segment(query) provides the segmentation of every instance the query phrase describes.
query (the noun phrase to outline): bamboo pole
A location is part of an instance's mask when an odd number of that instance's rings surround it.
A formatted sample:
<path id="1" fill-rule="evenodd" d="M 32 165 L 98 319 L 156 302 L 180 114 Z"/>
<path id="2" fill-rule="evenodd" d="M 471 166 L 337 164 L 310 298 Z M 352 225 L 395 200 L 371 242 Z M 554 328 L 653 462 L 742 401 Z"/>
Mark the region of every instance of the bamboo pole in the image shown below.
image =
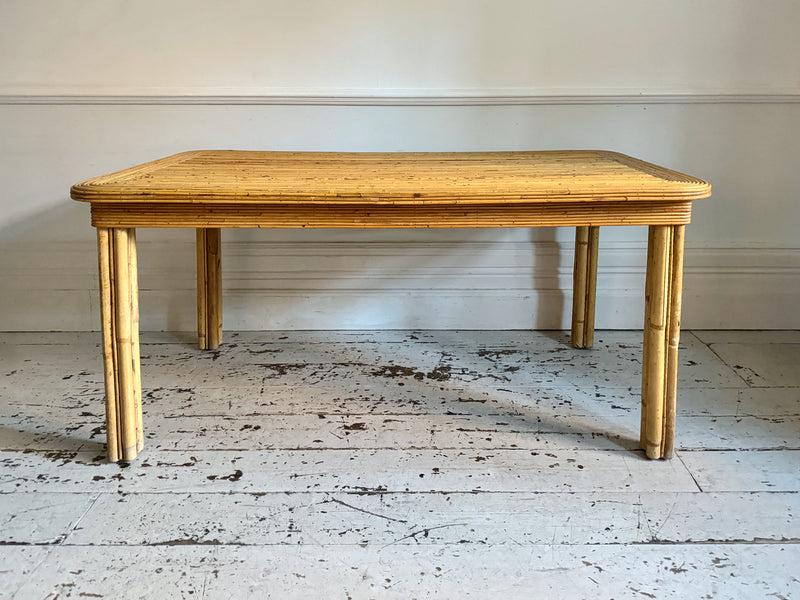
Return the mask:
<path id="1" fill-rule="evenodd" d="M 139 328 L 138 279 L 138 270 L 136 240 L 136 229 L 130 229 L 128 235 L 128 242 L 129 288 L 131 307 L 131 329 L 132 369 L 136 426 L 136 446 L 137 452 L 143 449 L 144 442 L 143 433 L 142 399 L 141 380 Z"/>
<path id="2" fill-rule="evenodd" d="M 597 267 L 599 247 L 599 234 L 600 228 L 596 226 L 589 226 L 588 260 L 587 269 L 588 275 L 587 280 L 585 310 L 584 326 L 585 330 L 585 348 L 591 348 L 593 344 L 595 321 L 596 293 L 597 277 Z"/>
<path id="3" fill-rule="evenodd" d="M 197 228 L 197 334 L 198 346 L 204 350 L 215 350 L 222 342 L 222 246 L 219 228 Z"/>
<path id="4" fill-rule="evenodd" d="M 575 254 L 573 276 L 573 300 L 572 323 L 572 345 L 577 348 L 584 348 L 584 323 L 586 295 L 585 290 L 588 276 L 587 269 L 588 241 L 589 235 L 587 226 L 576 227 Z"/>
<path id="5" fill-rule="evenodd" d="M 221 233 L 219 228 L 206 229 L 206 257 L 207 273 L 206 277 L 207 285 L 207 323 L 208 349 L 215 349 L 222 343 L 222 284 L 221 261 Z"/>
<path id="6" fill-rule="evenodd" d="M 135 458 L 137 454 L 137 423 L 135 391 L 135 376 L 133 362 L 132 312 L 129 251 L 129 229 L 113 229 L 114 246 L 116 315 L 116 341 L 118 361 L 117 366 L 118 388 L 117 390 L 121 429 L 120 435 L 121 443 L 121 459 L 128 460 Z"/>
<path id="7" fill-rule="evenodd" d="M 219 228 L 197 228 L 196 233 L 197 275 L 197 309 L 198 331 L 198 344 L 201 349 L 216 349 L 222 341 L 222 297 L 221 274 L 221 237 Z"/>
<path id="8" fill-rule="evenodd" d="M 102 340 L 105 382 L 106 408 L 107 452 L 109 462 L 116 462 L 121 458 L 122 450 L 120 444 L 120 418 L 118 402 L 117 357 L 116 350 L 115 311 L 113 290 L 114 286 L 114 266 L 112 244 L 112 236 L 107 228 L 97 228 L 97 234 Z"/>
<path id="9" fill-rule="evenodd" d="M 647 442 L 646 432 L 648 420 L 648 415 L 650 392 L 649 382 L 645 365 L 645 358 L 648 352 L 648 322 L 649 318 L 652 293 L 652 277 L 650 266 L 653 261 L 654 244 L 653 237 L 653 227 L 648 228 L 648 238 L 646 262 L 646 273 L 644 307 L 643 344 L 642 355 L 642 375 L 641 398 L 640 441 L 641 448 L 645 450 Z"/>
<path id="10" fill-rule="evenodd" d="M 667 355 L 667 325 L 670 295 L 672 242 L 672 226 L 651 226 L 649 230 L 647 275 L 646 280 L 644 340 L 643 347 L 642 412 L 641 442 L 648 458 L 661 458 L 664 432 L 665 398 L 665 375 Z"/>
<path id="11" fill-rule="evenodd" d="M 196 235 L 197 277 L 197 315 L 198 345 L 200 349 L 208 349 L 207 314 L 207 271 L 206 234 L 206 230 L 201 228 L 196 228 Z"/>
<path id="12" fill-rule="evenodd" d="M 674 226 L 672 240 L 669 304 L 669 317 L 667 333 L 667 354 L 664 411 L 664 428 L 662 436 L 662 458 L 672 458 L 674 451 L 674 442 L 676 419 L 677 387 L 678 356 L 680 336 L 680 326 L 682 299 L 683 265 L 685 226 Z"/>
<path id="13" fill-rule="evenodd" d="M 590 348 L 593 344 L 596 295 L 597 267 L 597 262 L 599 238 L 599 226 L 582 226 L 576 228 L 575 256 L 573 278 L 572 345 L 577 348 Z"/>

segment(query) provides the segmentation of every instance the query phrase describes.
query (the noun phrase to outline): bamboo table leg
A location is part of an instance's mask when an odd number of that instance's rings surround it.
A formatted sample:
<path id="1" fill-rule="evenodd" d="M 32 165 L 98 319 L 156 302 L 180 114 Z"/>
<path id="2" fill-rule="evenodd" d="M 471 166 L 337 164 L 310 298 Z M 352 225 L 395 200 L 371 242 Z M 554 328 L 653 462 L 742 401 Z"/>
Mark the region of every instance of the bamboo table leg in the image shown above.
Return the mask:
<path id="1" fill-rule="evenodd" d="M 106 400 L 107 450 L 109 460 L 113 462 L 134 459 L 143 446 L 143 440 L 139 340 L 138 289 L 135 230 L 124 228 L 98 228 L 97 232 Z"/>
<path id="2" fill-rule="evenodd" d="M 222 341 L 222 297 L 221 274 L 221 237 L 219 228 L 197 228 L 196 233 L 197 273 L 197 309 L 198 331 L 198 344 L 201 349 L 216 349 Z"/>
<path id="3" fill-rule="evenodd" d="M 573 278 L 572 345 L 577 348 L 590 348 L 593 344 L 595 308 L 599 226 L 582 226 L 576 228 L 575 257 Z"/>
<path id="4" fill-rule="evenodd" d="M 672 458 L 674 447 L 677 371 L 682 289 L 684 226 L 660 226 L 650 226 L 649 231 L 645 302 L 642 399 L 641 444 L 649 458 Z"/>

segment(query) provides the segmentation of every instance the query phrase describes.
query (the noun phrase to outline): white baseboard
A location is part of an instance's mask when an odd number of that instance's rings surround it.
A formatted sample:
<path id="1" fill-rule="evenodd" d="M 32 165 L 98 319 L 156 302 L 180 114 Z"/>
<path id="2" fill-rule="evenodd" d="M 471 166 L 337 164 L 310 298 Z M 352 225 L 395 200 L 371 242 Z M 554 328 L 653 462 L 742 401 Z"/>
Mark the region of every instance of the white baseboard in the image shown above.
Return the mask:
<path id="1" fill-rule="evenodd" d="M 561 242 L 361 242 L 256 242 L 234 241 L 223 244 L 224 321 L 226 329 L 546 329 L 569 327 L 571 311 L 572 247 Z M 688 247 L 685 262 L 683 327 L 710 329 L 800 329 L 796 306 L 800 293 L 800 248 L 694 248 Z M 0 331 L 95 330 L 99 322 L 94 244 L 85 242 L 55 243 L 4 245 L 0 262 Z M 140 242 L 141 329 L 146 330 L 191 330 L 195 327 L 194 248 L 190 242 Z M 601 243 L 598 273 L 596 328 L 600 329 L 639 329 L 642 321 L 645 250 L 641 243 Z"/>

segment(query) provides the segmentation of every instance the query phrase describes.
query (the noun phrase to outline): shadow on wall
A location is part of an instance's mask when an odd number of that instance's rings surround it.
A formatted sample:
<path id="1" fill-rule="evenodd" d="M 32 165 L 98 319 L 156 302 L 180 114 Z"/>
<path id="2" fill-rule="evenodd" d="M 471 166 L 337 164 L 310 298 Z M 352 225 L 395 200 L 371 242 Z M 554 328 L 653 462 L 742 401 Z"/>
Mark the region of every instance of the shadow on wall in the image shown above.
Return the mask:
<path id="1" fill-rule="evenodd" d="M 66 198 L 46 210 L 27 215 L 0 229 L 0 331 L 86 331 L 99 329 L 99 299 L 97 265 L 96 234 L 90 222 L 89 206 Z M 148 267 L 140 270 L 141 296 L 149 305 L 153 280 L 173 279 L 173 294 L 156 293 L 169 322 L 185 320 L 180 313 L 186 310 L 186 297 L 194 298 L 194 253 L 180 252 L 182 239 L 188 234 L 193 236 L 193 230 L 177 233 L 173 230 L 158 232 L 139 230 L 140 256 L 145 257 Z M 151 239 L 161 239 L 167 234 L 179 242 L 167 252 L 163 243 L 152 248 Z M 189 319 L 194 319 L 192 303 Z"/>
<path id="2" fill-rule="evenodd" d="M 402 329 L 411 328 L 478 329 L 509 328 L 558 329 L 564 325 L 565 295 L 571 273 L 570 252 L 565 259 L 555 229 L 518 230 L 470 229 L 466 230 L 226 230 L 223 235 L 223 280 L 226 329 Z M 100 324 L 95 237 L 87 205 L 66 201 L 0 230 L 0 331 L 41 330 L 96 330 Z M 138 240 L 141 324 L 143 330 L 192 331 L 195 327 L 196 287 L 194 229 L 139 229 Z"/>
<path id="3" fill-rule="evenodd" d="M 88 208 L 79 206 L 67 198 L 40 212 L 29 214 L 0 229 L 0 331 L 88 330 L 98 327 L 92 315 L 97 302 L 93 292 L 97 290 L 95 235 L 89 224 Z"/>
<path id="4" fill-rule="evenodd" d="M 552 332 L 562 328 L 564 316 L 567 309 L 566 300 L 563 284 L 563 275 L 570 265 L 562 264 L 564 259 L 558 239 L 557 230 L 553 228 L 530 229 L 530 237 L 533 244 L 533 266 L 531 276 L 531 293 L 535 298 L 535 314 L 530 328 Z M 547 291 L 546 298 L 541 298 L 543 289 Z M 540 249 L 547 251 L 536 251 Z"/>
<path id="5" fill-rule="evenodd" d="M 223 271 L 226 294 L 226 317 L 234 328 L 253 328 L 252 323 L 268 323 L 272 328 L 351 329 L 509 329 L 558 328 L 563 324 L 564 286 L 571 278 L 571 265 L 564 265 L 556 231 L 522 229 L 512 230 L 482 229 L 442 230 L 341 230 L 229 231 L 224 237 Z"/>

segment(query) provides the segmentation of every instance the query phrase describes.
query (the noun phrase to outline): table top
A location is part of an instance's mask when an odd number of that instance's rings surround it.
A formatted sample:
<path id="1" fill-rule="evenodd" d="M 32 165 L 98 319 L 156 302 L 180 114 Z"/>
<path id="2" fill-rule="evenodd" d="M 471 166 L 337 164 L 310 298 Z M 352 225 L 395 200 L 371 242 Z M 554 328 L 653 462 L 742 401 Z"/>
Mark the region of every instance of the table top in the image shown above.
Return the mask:
<path id="1" fill-rule="evenodd" d="M 247 204 L 256 203 L 281 204 L 438 205 L 445 204 L 615 202 L 683 202 L 708 197 L 712 187 L 703 180 L 610 151 L 542 151 L 415 153 L 287 152 L 218 150 L 200 150 L 181 153 L 77 184 L 71 188 L 72 199 L 94 203 L 159 203 Z"/>

